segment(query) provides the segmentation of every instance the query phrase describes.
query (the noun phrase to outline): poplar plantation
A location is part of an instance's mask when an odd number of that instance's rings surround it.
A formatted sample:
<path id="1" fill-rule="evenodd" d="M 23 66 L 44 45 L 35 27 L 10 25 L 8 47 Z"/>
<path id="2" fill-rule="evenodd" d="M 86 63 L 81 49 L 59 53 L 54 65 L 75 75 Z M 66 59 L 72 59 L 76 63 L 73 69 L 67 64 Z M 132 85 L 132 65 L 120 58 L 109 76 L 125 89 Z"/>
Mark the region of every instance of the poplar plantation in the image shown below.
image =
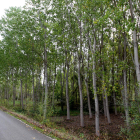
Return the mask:
<path id="1" fill-rule="evenodd" d="M 123 128 L 119 129 L 122 137 L 115 133 L 116 137 L 135 139 L 140 139 L 140 133 L 139 129 L 140 125 L 140 70 L 139 62 L 140 56 L 140 4 L 138 0 L 77 0 L 26 0 L 26 4 L 23 8 L 17 7 L 11 7 L 5 11 L 5 15 L 0 20 L 0 34 L 2 38 L 0 41 L 0 106 L 12 109 L 16 112 L 21 112 L 25 115 L 45 124 L 50 118 L 64 116 L 67 123 L 72 121 L 73 116 L 79 116 L 79 123 L 77 127 L 86 130 L 87 126 L 88 128 L 86 115 L 92 123 L 92 136 L 88 136 L 90 132 L 77 134 L 77 138 L 90 139 L 97 137 L 101 138 L 105 135 L 102 129 L 102 119 L 99 117 L 103 117 L 108 127 L 115 124 L 112 116 L 123 118 L 124 122 Z"/>

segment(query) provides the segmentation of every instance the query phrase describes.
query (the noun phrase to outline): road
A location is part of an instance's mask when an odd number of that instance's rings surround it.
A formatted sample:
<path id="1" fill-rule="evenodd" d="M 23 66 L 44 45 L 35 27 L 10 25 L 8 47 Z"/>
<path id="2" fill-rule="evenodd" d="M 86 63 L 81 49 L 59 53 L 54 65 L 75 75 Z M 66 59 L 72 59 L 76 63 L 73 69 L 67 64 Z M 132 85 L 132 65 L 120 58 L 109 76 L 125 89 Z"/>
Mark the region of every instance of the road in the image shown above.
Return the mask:
<path id="1" fill-rule="evenodd" d="M 43 134 L 38 132 L 38 131 L 33 129 L 33 128 L 19 120 L 0 110 L 0 140 L 53 140 L 53 139 Z"/>

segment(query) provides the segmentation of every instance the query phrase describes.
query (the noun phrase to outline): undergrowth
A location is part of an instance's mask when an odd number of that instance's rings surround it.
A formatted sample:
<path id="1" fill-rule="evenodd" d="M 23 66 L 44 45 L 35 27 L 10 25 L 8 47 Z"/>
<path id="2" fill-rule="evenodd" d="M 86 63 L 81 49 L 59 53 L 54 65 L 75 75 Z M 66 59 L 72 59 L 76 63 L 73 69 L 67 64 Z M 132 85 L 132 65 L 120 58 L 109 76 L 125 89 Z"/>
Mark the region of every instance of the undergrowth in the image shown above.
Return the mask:
<path id="1" fill-rule="evenodd" d="M 121 130 L 120 134 L 122 134 L 126 136 L 128 140 L 139 140 L 140 138 L 140 117 L 139 108 L 138 101 L 136 102 L 137 101 L 132 101 L 130 104 L 129 113 L 130 117 L 129 118 L 129 128 L 125 127 L 126 128 L 121 128 Z"/>

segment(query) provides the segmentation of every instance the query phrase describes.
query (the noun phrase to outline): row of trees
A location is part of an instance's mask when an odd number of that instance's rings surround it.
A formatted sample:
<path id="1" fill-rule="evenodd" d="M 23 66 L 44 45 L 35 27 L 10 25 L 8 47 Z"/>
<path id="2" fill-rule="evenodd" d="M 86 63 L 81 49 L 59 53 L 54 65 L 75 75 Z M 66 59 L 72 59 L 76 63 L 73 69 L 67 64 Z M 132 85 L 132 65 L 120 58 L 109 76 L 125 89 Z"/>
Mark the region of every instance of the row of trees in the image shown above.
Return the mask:
<path id="1" fill-rule="evenodd" d="M 96 135 L 100 136 L 99 121 L 99 116 L 100 110 L 104 109 L 104 114 L 107 118 L 109 123 L 111 123 L 110 113 L 111 107 L 109 106 L 113 103 L 113 109 L 115 114 L 117 115 L 117 102 L 122 102 L 124 108 L 128 129 L 129 127 L 129 101 L 138 99 L 140 91 L 140 84 L 139 53 L 138 49 L 139 45 L 139 24 L 140 6 L 138 0 L 129 0 L 129 2 L 125 0 L 70 0 L 28 0 L 23 8 L 12 7 L 6 11 L 5 15 L 0 21 L 0 28 L 2 39 L 0 42 L 0 82 L 0 95 L 1 99 L 13 99 L 13 106 L 15 106 L 15 100 L 20 99 L 22 109 L 25 109 L 25 104 L 28 99 L 32 101 L 34 110 L 37 105 L 41 102 L 44 106 L 44 119 L 46 119 L 47 110 L 49 106 L 55 107 L 56 103 L 60 102 L 61 110 L 66 104 L 67 110 L 67 119 L 70 119 L 70 108 L 73 109 L 79 105 L 80 113 L 80 126 L 84 127 L 84 106 L 88 105 L 89 117 L 92 118 L 92 111 L 95 111 L 95 119 Z"/>

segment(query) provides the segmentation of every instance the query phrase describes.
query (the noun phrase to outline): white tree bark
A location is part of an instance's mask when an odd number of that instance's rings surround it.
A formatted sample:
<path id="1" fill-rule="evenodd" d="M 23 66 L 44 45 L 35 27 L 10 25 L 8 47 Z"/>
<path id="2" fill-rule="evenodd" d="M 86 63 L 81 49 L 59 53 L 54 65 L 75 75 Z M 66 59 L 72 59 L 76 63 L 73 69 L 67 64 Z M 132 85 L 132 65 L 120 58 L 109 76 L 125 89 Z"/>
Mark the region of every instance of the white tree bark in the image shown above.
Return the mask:
<path id="1" fill-rule="evenodd" d="M 117 115 L 117 110 L 116 101 L 116 97 L 114 89 L 114 53 L 113 53 L 113 57 L 112 66 L 112 84 L 113 90 L 112 88 L 113 92 L 113 98 L 115 110 L 115 115 Z M 114 42 L 114 32 L 113 34 L 113 44 Z M 113 47 L 113 52 L 114 52 L 114 45 Z"/>
<path id="2" fill-rule="evenodd" d="M 94 32 L 94 39 L 93 52 L 94 52 L 93 57 L 93 89 L 94 93 L 95 105 L 95 120 L 96 134 L 98 136 L 100 136 L 99 123 L 99 107 L 98 98 L 96 90 L 96 76 L 95 69 L 96 71 L 96 66 L 95 61 L 96 63 L 95 59 L 95 55 L 96 45 L 96 37 Z"/>
<path id="3" fill-rule="evenodd" d="M 54 109 L 54 97 L 55 85 L 56 73 L 56 62 L 55 64 L 55 73 L 54 78 L 53 91 L 53 96 L 52 99 L 53 97 L 52 101 L 52 105 Z"/>
<path id="4" fill-rule="evenodd" d="M 79 86 L 80 98 L 80 126 L 84 127 L 84 121 L 83 108 L 83 101 L 82 88 L 81 81 L 80 72 L 81 64 L 80 66 L 80 61 L 79 59 L 78 66 L 78 82 Z"/>
<path id="5" fill-rule="evenodd" d="M 124 105 L 125 109 L 126 121 L 126 123 L 129 130 L 129 112 L 128 103 L 128 99 L 127 86 L 127 81 L 126 77 L 127 79 L 126 74 L 126 69 L 125 67 L 123 71 L 124 77 L 124 99 L 125 107 Z M 124 35 L 124 61 L 126 61 L 126 35 Z"/>
<path id="6" fill-rule="evenodd" d="M 14 74 L 14 70 L 12 70 L 12 76 L 13 88 L 13 105 L 15 108 L 15 85 Z"/>
<path id="7" fill-rule="evenodd" d="M 109 125 L 111 122 L 109 110 L 108 99 L 108 98 L 105 86 L 104 88 L 105 98 L 106 111 L 107 118 Z"/>
<path id="8" fill-rule="evenodd" d="M 124 98 L 125 102 L 124 100 L 125 105 L 124 108 L 125 106 L 125 110 L 126 122 L 128 129 L 129 127 L 129 114 L 128 101 L 127 87 L 127 83 L 126 80 L 127 82 L 126 77 L 126 68 L 123 73 L 124 73 Z"/>
<path id="9" fill-rule="evenodd" d="M 67 51 L 66 54 L 66 69 L 67 67 L 66 76 L 66 96 L 67 110 L 67 119 L 70 119 L 70 111 L 69 100 L 68 87 L 68 77 L 69 69 L 67 57 Z M 65 49 L 65 51 L 66 51 L 66 50 Z"/>
<path id="10" fill-rule="evenodd" d="M 138 53 L 137 38 L 136 29 L 134 29 L 133 34 L 134 49 L 134 59 L 136 71 L 137 83 L 138 81 L 139 89 L 138 93 L 140 96 L 140 76 L 139 61 Z M 134 22 L 134 13 L 133 9 L 132 0 L 129 0 L 130 8 L 131 16 L 133 24 Z"/>
<path id="11" fill-rule="evenodd" d="M 47 107 L 47 103 L 48 89 L 48 81 L 47 68 L 47 53 L 46 48 L 46 44 L 45 42 L 44 49 L 44 72 L 45 86 L 45 93 L 44 106 L 44 121 L 46 119 Z M 45 33 L 45 40 L 46 38 L 46 31 Z"/>
<path id="12" fill-rule="evenodd" d="M 105 81 L 104 74 L 102 75 L 103 79 L 102 77 L 103 81 L 103 89 L 105 97 L 105 106 L 106 110 L 105 108 L 106 112 L 107 118 L 109 125 L 111 123 L 109 110 L 108 99 L 107 93 L 106 90 Z M 104 64 L 103 66 L 103 73 L 104 71 Z"/>
<path id="13" fill-rule="evenodd" d="M 89 71 L 89 50 L 88 53 L 88 59 L 87 57 L 88 60 L 87 69 L 85 73 L 85 82 L 87 94 L 88 102 L 89 118 L 92 118 L 91 105 L 90 100 L 89 89 L 88 82 L 89 78 L 88 78 L 87 74 Z M 89 45 L 90 45 L 90 44 L 89 43 Z M 89 47 L 90 49 L 90 46 Z"/>
<path id="14" fill-rule="evenodd" d="M 34 71 L 32 69 L 32 87 L 33 91 L 32 95 L 33 105 L 33 109 L 35 109 L 35 99 L 34 86 Z"/>
<path id="15" fill-rule="evenodd" d="M 79 52 L 77 48 L 78 58 L 78 83 L 79 87 L 80 99 L 80 126 L 84 127 L 84 121 L 83 106 L 83 97 L 82 90 L 81 75 L 81 67 L 82 53 L 82 28 L 81 21 L 78 21 L 80 30 L 80 38 L 79 43 L 80 45 L 79 50 L 80 48 Z"/>

